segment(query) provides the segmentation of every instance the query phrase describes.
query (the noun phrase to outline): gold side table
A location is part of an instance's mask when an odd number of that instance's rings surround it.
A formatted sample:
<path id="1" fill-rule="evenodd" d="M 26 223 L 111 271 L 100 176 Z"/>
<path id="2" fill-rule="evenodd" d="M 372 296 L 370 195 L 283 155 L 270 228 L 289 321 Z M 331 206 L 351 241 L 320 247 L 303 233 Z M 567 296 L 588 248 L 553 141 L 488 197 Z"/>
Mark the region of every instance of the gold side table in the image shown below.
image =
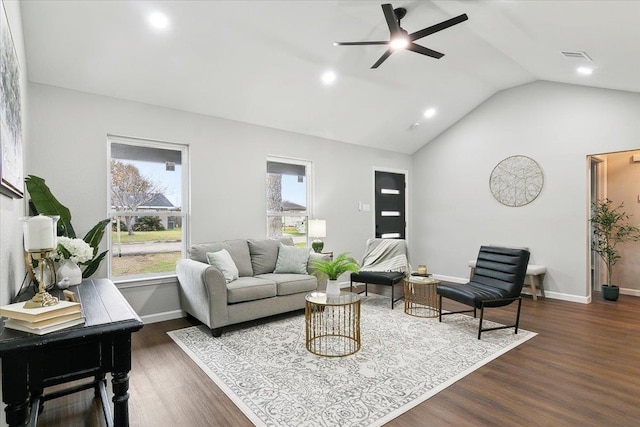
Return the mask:
<path id="1" fill-rule="evenodd" d="M 418 317 L 438 317 L 440 312 L 439 300 L 436 291 L 439 281 L 430 277 L 410 276 L 404 280 L 404 310 L 406 314 Z"/>
<path id="2" fill-rule="evenodd" d="M 335 296 L 328 296 L 324 293 L 314 292 L 307 295 L 305 299 L 306 347 L 308 351 L 319 356 L 340 357 L 353 354 L 360 350 L 361 345 L 360 330 L 360 318 L 361 300 L 358 294 L 347 292 L 343 292 Z"/>

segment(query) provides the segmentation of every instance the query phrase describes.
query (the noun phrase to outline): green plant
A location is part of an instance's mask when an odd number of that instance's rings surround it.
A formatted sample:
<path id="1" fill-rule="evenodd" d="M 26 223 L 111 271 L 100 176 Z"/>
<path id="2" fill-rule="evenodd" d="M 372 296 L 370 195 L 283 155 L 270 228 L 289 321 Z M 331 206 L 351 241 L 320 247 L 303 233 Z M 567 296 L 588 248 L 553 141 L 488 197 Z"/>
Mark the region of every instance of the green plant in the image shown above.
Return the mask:
<path id="1" fill-rule="evenodd" d="M 317 259 L 312 261 L 311 266 L 313 270 L 313 274 L 317 276 L 327 276 L 329 280 L 337 280 L 339 276 L 348 271 L 357 272 L 359 271 L 359 266 L 357 261 L 353 258 L 348 256 L 348 253 L 341 253 L 332 260 L 322 259 Z"/>
<path id="2" fill-rule="evenodd" d="M 601 257 L 605 264 L 607 269 L 607 286 L 612 286 L 612 281 L 613 267 L 622 258 L 619 251 L 616 247 L 618 243 L 624 243 L 640 240 L 640 228 L 626 223 L 631 216 L 622 210 L 623 203 L 613 208 L 613 202 L 608 199 L 603 200 L 598 200 L 593 203 L 590 221 L 593 228 L 593 233 L 592 250 Z"/>
<path id="3" fill-rule="evenodd" d="M 63 205 L 55 198 L 46 184 L 44 179 L 33 175 L 30 175 L 25 178 L 27 189 L 31 198 L 30 202 L 36 214 L 51 215 L 60 217 L 57 224 L 57 235 L 72 238 L 77 238 L 74 229 L 71 223 L 71 214 L 68 208 Z M 93 256 L 91 260 L 79 264 L 84 266 L 82 277 L 87 279 L 95 272 L 106 255 L 108 250 L 98 254 L 99 245 L 103 238 L 106 225 L 111 221 L 108 219 L 104 219 L 99 222 L 85 235 L 83 239 L 93 250 Z"/>

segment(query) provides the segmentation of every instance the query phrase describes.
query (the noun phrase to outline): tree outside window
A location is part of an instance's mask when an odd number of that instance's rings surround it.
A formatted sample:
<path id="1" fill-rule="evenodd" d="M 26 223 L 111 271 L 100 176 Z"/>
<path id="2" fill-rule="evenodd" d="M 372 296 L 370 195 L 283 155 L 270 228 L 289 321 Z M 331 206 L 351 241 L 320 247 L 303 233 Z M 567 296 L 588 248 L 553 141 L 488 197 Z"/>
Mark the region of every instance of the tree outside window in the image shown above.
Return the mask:
<path id="1" fill-rule="evenodd" d="M 297 246 L 307 246 L 307 222 L 311 205 L 309 187 L 311 162 L 278 158 L 269 158 L 267 162 L 266 191 L 267 217 L 267 237 L 274 238 L 285 236 L 291 236 Z"/>
<path id="2" fill-rule="evenodd" d="M 175 264 L 185 253 L 186 214 L 183 208 L 189 204 L 185 202 L 187 175 L 187 147 L 182 145 L 116 137 L 111 137 L 109 142 L 111 155 L 109 176 L 110 182 L 109 202 L 112 225 L 110 236 L 110 277 L 115 280 L 141 279 L 175 274 Z"/>

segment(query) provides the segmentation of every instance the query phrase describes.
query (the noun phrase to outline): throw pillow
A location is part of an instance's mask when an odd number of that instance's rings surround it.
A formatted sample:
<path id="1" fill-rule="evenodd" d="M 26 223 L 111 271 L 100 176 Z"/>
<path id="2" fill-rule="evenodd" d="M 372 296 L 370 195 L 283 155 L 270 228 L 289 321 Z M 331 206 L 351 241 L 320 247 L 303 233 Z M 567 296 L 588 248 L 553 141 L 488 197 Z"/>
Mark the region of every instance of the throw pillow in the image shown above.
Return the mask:
<path id="1" fill-rule="evenodd" d="M 307 274 L 307 264 L 310 252 L 309 248 L 306 248 L 291 246 L 280 244 L 276 265 L 274 273 L 284 273 Z"/>
<path id="2" fill-rule="evenodd" d="M 293 240 L 289 237 L 283 237 L 278 239 L 249 239 L 248 242 L 251 258 L 253 273 L 255 275 L 265 274 L 274 272 L 277 260 L 278 250 L 280 243 L 287 245 L 293 246 Z"/>
<path id="3" fill-rule="evenodd" d="M 217 252 L 210 252 L 206 253 L 209 264 L 215 267 L 221 271 L 225 278 L 226 283 L 229 283 L 234 280 L 238 279 L 239 271 L 229 253 L 225 248 Z"/>

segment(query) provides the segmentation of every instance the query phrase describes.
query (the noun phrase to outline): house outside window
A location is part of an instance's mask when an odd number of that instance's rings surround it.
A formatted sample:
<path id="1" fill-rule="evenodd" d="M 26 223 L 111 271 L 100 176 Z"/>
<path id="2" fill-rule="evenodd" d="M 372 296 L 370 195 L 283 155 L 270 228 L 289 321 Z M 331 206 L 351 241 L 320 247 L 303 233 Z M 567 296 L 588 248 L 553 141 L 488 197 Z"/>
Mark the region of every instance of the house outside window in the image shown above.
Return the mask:
<path id="1" fill-rule="evenodd" d="M 108 256 L 109 276 L 114 282 L 120 282 L 174 276 L 176 263 L 185 253 L 187 231 L 188 163 L 188 147 L 185 145 L 128 138 L 109 136 L 108 202 L 109 210 L 108 215 L 111 220 L 108 236 L 109 252 Z"/>
<path id="2" fill-rule="evenodd" d="M 311 209 L 311 162 L 302 160 L 273 157 L 268 157 L 267 162 L 266 187 L 267 215 L 267 237 L 273 238 L 288 236 L 292 238 L 296 246 L 308 247 L 307 224 Z"/>

